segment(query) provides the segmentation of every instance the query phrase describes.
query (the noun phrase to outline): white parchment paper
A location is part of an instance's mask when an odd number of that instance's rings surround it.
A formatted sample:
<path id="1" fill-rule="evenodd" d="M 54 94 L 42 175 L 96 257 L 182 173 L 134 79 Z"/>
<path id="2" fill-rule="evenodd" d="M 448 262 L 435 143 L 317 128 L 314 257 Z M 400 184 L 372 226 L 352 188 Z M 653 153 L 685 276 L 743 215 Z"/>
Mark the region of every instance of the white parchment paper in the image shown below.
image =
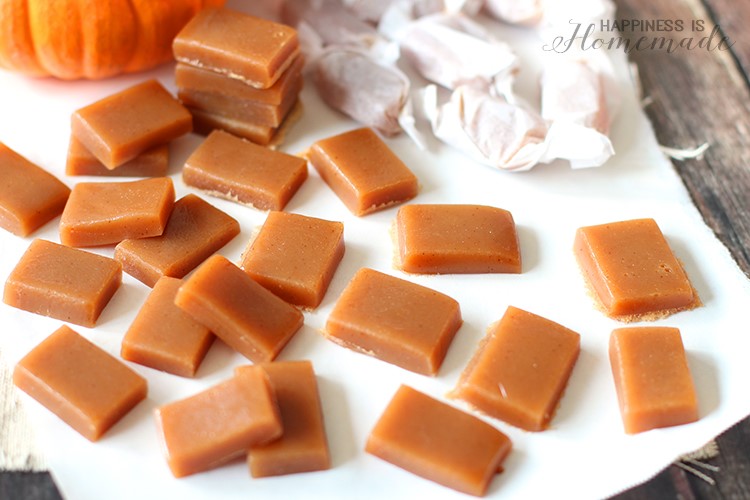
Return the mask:
<path id="1" fill-rule="evenodd" d="M 645 481 L 683 453 L 693 450 L 750 413 L 746 384 L 750 377 L 748 325 L 750 284 L 699 216 L 675 172 L 659 151 L 651 127 L 641 111 L 627 77 L 625 58 L 614 58 L 623 98 L 622 111 L 613 122 L 611 136 L 617 154 L 599 169 L 571 170 L 567 164 L 554 163 L 520 174 L 499 171 L 478 164 L 434 139 L 427 142 L 428 151 L 419 151 L 406 136 L 387 142 L 420 178 L 421 190 L 414 203 L 474 203 L 498 206 L 512 211 L 518 226 L 523 256 L 522 275 L 406 275 L 392 268 L 392 247 L 388 230 L 398 207 L 361 218 L 353 217 L 311 168 L 311 176 L 287 207 L 288 211 L 345 222 L 346 254 L 319 309 L 305 315 L 305 325 L 281 354 L 280 359 L 312 359 L 317 372 L 334 465 L 330 471 L 252 480 L 243 461 L 179 480 L 172 477 L 160 450 L 152 414 L 158 406 L 195 393 L 227 377 L 244 359 L 217 341 L 193 381 L 130 364 L 149 381 L 149 396 L 95 444 L 87 441 L 26 395 L 22 395 L 39 441 L 64 496 L 72 499 L 223 498 L 373 498 L 459 498 L 465 496 L 410 474 L 364 453 L 365 438 L 400 383 L 405 383 L 441 399 L 453 387 L 488 325 L 501 317 L 508 305 L 525 308 L 581 333 L 582 351 L 550 430 L 531 434 L 496 420 L 485 419 L 512 437 L 514 449 L 487 494 L 491 498 L 600 498 Z M 639 217 L 655 217 L 706 305 L 656 323 L 680 328 L 697 388 L 701 419 L 696 423 L 629 436 L 623 432 L 607 355 L 609 332 L 620 325 L 593 309 L 571 251 L 575 230 L 580 226 Z M 425 377 L 333 345 L 319 334 L 337 298 L 356 270 L 365 265 L 445 292 L 459 301 L 465 319 L 436 378 Z M 70 184 L 99 179 L 67 177 L 63 174 L 71 111 L 147 78 L 157 78 L 174 92 L 173 67 L 168 65 L 152 72 L 97 82 L 34 80 L 0 72 L 0 140 Z M 118 356 L 121 339 L 150 290 L 126 274 L 122 285 L 94 328 L 72 327 L 110 353 Z M 37 316 L 0 304 L 0 348 L 10 367 L 62 323 L 58 320 Z M 291 130 L 284 150 L 299 153 L 316 140 L 357 126 L 321 103 L 310 85 L 303 92 L 305 114 Z M 520 92 L 531 102 L 537 101 L 542 41 L 519 28 L 494 27 L 521 57 Z M 59 241 L 56 219 L 27 239 L 0 230 L 0 284 L 6 278 L 34 237 Z M 235 262 L 265 214 L 227 201 L 203 197 L 239 220 L 243 232 L 220 252 Z M 173 143 L 170 172 L 180 196 L 192 191 L 181 182 L 178 169 L 202 139 L 192 134 Z M 111 247 L 93 251 L 112 256 Z"/>

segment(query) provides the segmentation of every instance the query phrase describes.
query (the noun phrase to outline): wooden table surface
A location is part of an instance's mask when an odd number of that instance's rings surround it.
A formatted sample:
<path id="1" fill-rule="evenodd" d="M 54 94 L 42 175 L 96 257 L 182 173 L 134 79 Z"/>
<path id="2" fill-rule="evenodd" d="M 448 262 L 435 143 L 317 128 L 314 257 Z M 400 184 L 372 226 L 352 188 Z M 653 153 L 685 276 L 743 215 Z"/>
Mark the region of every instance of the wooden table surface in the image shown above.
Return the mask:
<path id="1" fill-rule="evenodd" d="M 660 144 L 678 148 L 691 148 L 707 142 L 711 145 L 701 159 L 675 161 L 674 165 L 707 223 L 731 252 L 741 269 L 750 277 L 750 32 L 744 23 L 750 20 L 750 0 L 616 0 L 619 20 L 632 19 L 703 20 L 709 34 L 715 24 L 733 44 L 730 50 L 679 50 L 669 53 L 663 50 L 632 51 L 629 58 L 638 65 L 644 93 L 652 101 L 645 109 L 654 126 Z M 670 466 L 646 483 L 614 497 L 618 499 L 750 499 L 750 416 L 716 438 L 720 454 L 706 462 L 719 468 L 717 472 L 707 471 L 716 483 L 712 485 L 676 466 Z M 48 473 L 0 472 L 0 499 L 42 500 L 61 498 Z M 658 36 L 672 37 L 677 40 L 690 35 L 684 32 L 658 32 Z M 634 32 L 623 35 L 633 38 L 655 34 Z"/>

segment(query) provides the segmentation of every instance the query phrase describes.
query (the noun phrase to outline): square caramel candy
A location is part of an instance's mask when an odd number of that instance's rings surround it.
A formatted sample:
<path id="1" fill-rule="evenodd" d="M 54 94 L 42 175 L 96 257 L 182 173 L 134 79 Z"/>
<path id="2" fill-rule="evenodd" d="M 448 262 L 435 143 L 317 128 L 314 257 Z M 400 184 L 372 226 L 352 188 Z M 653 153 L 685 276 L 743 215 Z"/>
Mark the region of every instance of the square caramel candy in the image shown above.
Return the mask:
<path id="1" fill-rule="evenodd" d="M 623 422 L 626 433 L 630 434 L 697 421 L 699 417 L 695 390 L 679 329 L 669 327 L 632 327 L 615 329 L 610 336 L 609 356 Z"/>
<path id="2" fill-rule="evenodd" d="M 61 243 L 75 247 L 85 247 L 115 244 L 127 239 L 135 239 L 161 235 L 172 211 L 175 199 L 174 187 L 171 179 L 166 177 L 126 182 L 81 182 L 74 187 L 61 217 L 60 228 Z"/>
<path id="3" fill-rule="evenodd" d="M 192 130 L 192 119 L 190 113 L 157 80 L 149 80 L 107 97 L 74 112 L 71 121 L 72 133 L 100 162 L 110 169 L 114 169 L 133 159 L 142 153 L 156 146 L 164 144 Z"/>
<path id="4" fill-rule="evenodd" d="M 248 452 L 248 465 L 252 477 L 265 477 L 324 470 L 331 468 L 331 461 L 316 378 L 311 361 L 277 362 L 258 364 L 267 374 L 278 404 L 283 428 L 283 435 L 278 439 L 268 443 L 251 447 Z M 255 366 L 241 366 L 236 369 L 237 374 Z"/>
<path id="5" fill-rule="evenodd" d="M 183 169 L 183 179 L 186 185 L 200 189 L 217 196 L 265 210 L 282 210 L 306 179 L 308 175 L 306 162 L 302 158 L 271 150 L 265 147 L 247 141 L 220 130 L 212 132 L 187 160 Z"/>
<path id="6" fill-rule="evenodd" d="M 301 327 L 304 319 L 300 311 L 264 288 L 239 268 L 222 256 L 214 255 L 204 262 L 183 284 L 177 294 L 175 302 L 181 309 L 205 326 L 229 346 L 255 363 L 272 361 Z"/>
<path id="7" fill-rule="evenodd" d="M 304 66 L 304 58 L 296 57 L 290 66 L 271 87 L 264 89 L 258 89 L 239 79 L 231 78 L 216 72 L 181 63 L 176 64 L 175 75 L 175 83 L 179 89 L 222 95 L 228 98 L 251 101 L 264 104 L 278 106 L 291 95 L 298 94 L 303 85 L 302 70 Z"/>
<path id="8" fill-rule="evenodd" d="M 397 257 L 398 267 L 407 272 L 428 274 L 439 273 L 521 273 L 521 258 L 517 233 L 511 212 L 496 207 L 477 205 L 407 205 L 400 208 L 397 214 L 394 234 L 397 244 Z"/>
<path id="9" fill-rule="evenodd" d="M 296 92 L 289 93 L 280 104 L 276 105 L 225 96 L 221 94 L 183 89 L 178 90 L 178 97 L 185 106 L 221 115 L 226 117 L 270 127 L 279 127 L 298 99 L 299 87 Z"/>
<path id="10" fill-rule="evenodd" d="M 308 152 L 308 159 L 323 179 L 355 216 L 362 216 L 414 198 L 418 191 L 418 182 L 416 177 L 375 132 L 368 128 L 361 128 L 322 140 L 313 144 Z"/>
<path id="11" fill-rule="evenodd" d="M 15 368 L 13 375 L 14 384 L 59 417 L 91 442 L 97 440 L 147 395 L 147 381 L 123 363 L 66 326 L 62 326 L 43 341 L 24 357 Z"/>
<path id="12" fill-rule="evenodd" d="M 230 117 L 225 116 L 218 113 L 205 111 L 192 107 L 187 107 L 193 116 L 195 132 L 202 135 L 208 135 L 214 130 L 223 130 L 237 136 L 248 140 L 254 143 L 274 149 L 283 142 L 286 132 L 300 117 L 303 109 L 301 102 L 298 99 L 279 127 L 272 127 Z"/>
<path id="13" fill-rule="evenodd" d="M 215 337 L 209 329 L 197 322 L 175 305 L 174 301 L 178 290 L 182 284 L 182 280 L 164 276 L 156 284 L 131 325 L 122 340 L 121 355 L 124 359 L 159 370 L 185 377 L 193 377 Z"/>
<path id="14" fill-rule="evenodd" d="M 360 269 L 341 295 L 326 323 L 325 335 L 334 342 L 348 348 L 377 358 L 417 373 L 436 376 L 453 338 L 462 323 L 462 319 L 459 305 L 454 299 L 431 289 L 367 268 Z"/>
<path id="15" fill-rule="evenodd" d="M 240 228 L 236 220 L 192 193 L 175 202 L 173 209 L 163 233 L 159 236 L 149 238 L 124 240 L 115 247 L 115 259 L 121 263 L 124 271 L 152 288 L 161 276 L 179 278 L 183 277 L 239 234 Z"/>
<path id="16" fill-rule="evenodd" d="M 675 256 L 656 222 L 652 219 L 637 219 L 579 228 L 576 235 L 574 250 L 584 278 L 606 314 L 614 319 L 624 321 L 651 320 L 700 306 L 700 301 L 681 264 Z"/>
<path id="17" fill-rule="evenodd" d="M 291 27 L 228 9 L 212 8 L 202 10 L 182 29 L 173 42 L 174 58 L 179 62 L 220 73 L 232 78 L 240 79 L 257 88 L 266 89 L 272 86 L 289 67 L 300 52 L 299 43 L 296 30 Z"/>
<path id="18" fill-rule="evenodd" d="M 93 327 L 102 311 L 121 284 L 122 274 L 121 265 L 112 259 L 84 251 L 43 240 L 37 239 L 31 244 L 7 279 L 4 290 L 3 300 L 6 304 L 27 311 L 88 327 Z"/>
<path id="19" fill-rule="evenodd" d="M 477 496 L 484 496 L 492 479 L 501 469 L 501 465 L 512 448 L 511 440 L 500 431 L 476 417 L 406 386 L 401 385 L 373 429 L 366 443 L 366 452 L 414 474 L 461 492 Z"/>
<path id="20" fill-rule="evenodd" d="M 18 236 L 27 236 L 62 212 L 71 190 L 54 176 L 31 162 L 0 142 L 0 227 Z"/>
<path id="21" fill-rule="evenodd" d="M 335 271 L 343 257 L 345 250 L 342 223 L 295 214 L 289 214 L 282 212 L 270 212 L 263 226 L 242 257 L 242 268 L 256 281 L 289 303 L 308 308 L 315 308 L 321 303 Z"/>
<path id="22" fill-rule="evenodd" d="M 259 367 L 251 365 L 231 378 L 193 396 L 162 406 L 156 410 L 157 426 L 172 474 L 176 477 L 182 477 L 214 468 L 234 458 L 244 455 L 250 447 L 277 439 L 283 432 L 278 406 L 266 373 Z"/>
<path id="23" fill-rule="evenodd" d="M 482 412 L 528 431 L 542 431 L 548 427 L 576 362 L 580 349 L 580 335 L 552 321 L 511 306 L 500 321 L 491 327 L 474 356 L 465 369 L 452 396 L 464 400 Z"/>
<path id="24" fill-rule="evenodd" d="M 166 176 L 169 164 L 169 146 L 165 144 L 153 147 L 115 169 L 109 169 L 103 164 L 78 140 L 71 135 L 66 162 L 66 174 L 72 176 L 136 177 L 161 177 Z"/>

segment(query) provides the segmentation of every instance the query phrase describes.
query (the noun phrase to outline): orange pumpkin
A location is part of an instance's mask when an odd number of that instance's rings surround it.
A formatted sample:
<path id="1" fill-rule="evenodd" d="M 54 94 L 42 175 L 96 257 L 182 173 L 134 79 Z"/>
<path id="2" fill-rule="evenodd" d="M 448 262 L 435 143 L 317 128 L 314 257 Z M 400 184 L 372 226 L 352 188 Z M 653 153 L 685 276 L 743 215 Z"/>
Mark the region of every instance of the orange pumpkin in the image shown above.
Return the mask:
<path id="1" fill-rule="evenodd" d="M 172 59 L 171 41 L 191 17 L 204 7 L 222 5 L 225 0 L 0 0 L 0 66 L 32 76 L 53 76 L 63 79 L 100 79 L 123 73 L 144 70 Z"/>

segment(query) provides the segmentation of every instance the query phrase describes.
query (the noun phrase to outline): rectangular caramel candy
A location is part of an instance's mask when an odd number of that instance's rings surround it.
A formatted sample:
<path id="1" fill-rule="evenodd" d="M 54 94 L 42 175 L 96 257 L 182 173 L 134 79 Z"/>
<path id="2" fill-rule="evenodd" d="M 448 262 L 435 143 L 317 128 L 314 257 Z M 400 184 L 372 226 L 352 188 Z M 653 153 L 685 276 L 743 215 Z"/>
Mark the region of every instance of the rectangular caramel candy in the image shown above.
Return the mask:
<path id="1" fill-rule="evenodd" d="M 547 428 L 565 388 L 580 351 L 580 335 L 552 321 L 511 306 L 500 321 L 491 327 L 474 356 L 465 369 L 452 396 L 464 400 L 484 413 L 529 431 L 541 431 Z"/>
<path id="2" fill-rule="evenodd" d="M 62 212 L 71 190 L 55 177 L 9 148 L 0 142 L 0 228 L 5 229 L 18 236 L 27 236 Z"/>
<path id="3" fill-rule="evenodd" d="M 260 145 L 266 146 L 270 146 L 276 133 L 277 129 L 274 127 L 265 126 L 226 117 L 222 115 L 205 111 L 196 108 L 188 107 L 194 118 L 195 132 L 202 135 L 208 135 L 215 130 L 222 130 Z"/>
<path id="4" fill-rule="evenodd" d="M 302 158 L 271 150 L 220 130 L 214 130 L 187 160 L 183 168 L 183 180 L 185 184 L 205 191 L 210 194 L 255 207 L 262 210 L 282 210 L 307 178 L 308 174 L 306 161 Z"/>
<path id="5" fill-rule="evenodd" d="M 499 471 L 512 446 L 510 439 L 500 431 L 476 417 L 406 386 L 401 385 L 373 429 L 366 443 L 365 451 L 409 472 L 461 492 L 477 496 L 485 494 L 492 479 Z"/>
<path id="6" fill-rule="evenodd" d="M 612 318 L 624 321 L 651 320 L 700 306 L 700 301 L 681 264 L 675 256 L 656 222 L 652 219 L 637 219 L 579 228 L 577 232 L 574 247 L 577 260 L 586 281 L 606 314 Z"/>
<path id="7" fill-rule="evenodd" d="M 288 68 L 299 53 L 299 43 L 296 31 L 290 27 L 229 9 L 211 8 L 202 10 L 182 29 L 173 41 L 173 52 L 177 61 L 223 74 L 243 81 L 257 88 L 264 89 L 271 87 Z"/>
<path id="8" fill-rule="evenodd" d="M 214 468 L 236 457 L 244 455 L 251 446 L 274 440 L 283 433 L 278 407 L 266 373 L 259 366 L 248 367 L 229 379 L 193 396 L 162 406 L 156 410 L 157 427 L 164 446 L 167 461 L 174 477 L 182 477 Z"/>
<path id="9" fill-rule="evenodd" d="M 232 348 L 255 363 L 272 361 L 303 324 L 303 316 L 301 312 L 261 286 L 239 268 L 220 255 L 214 255 L 207 260 L 187 279 L 178 292 L 175 302 L 182 310 L 207 327 Z"/>
<path id="10" fill-rule="evenodd" d="M 302 70 L 305 60 L 301 57 L 296 57 L 290 66 L 269 89 L 258 89 L 238 79 L 230 78 L 218 73 L 182 63 L 178 63 L 175 70 L 175 83 L 179 89 L 201 92 L 209 92 L 223 95 L 229 98 L 252 101 L 266 104 L 279 106 L 288 96 L 299 92 L 303 86 Z"/>
<path id="11" fill-rule="evenodd" d="M 316 377 L 310 361 L 287 361 L 283 362 L 264 363 L 258 366 L 267 373 L 279 407 L 283 430 L 283 435 L 277 440 L 261 445 L 251 447 L 248 453 L 248 464 L 252 477 L 265 477 L 323 470 L 331 468 L 330 454 L 324 424 Z M 241 366 L 236 369 L 237 374 L 255 366 Z"/>
<path id="12" fill-rule="evenodd" d="M 610 336 L 609 355 L 623 422 L 626 433 L 633 434 L 653 429 L 684 424 L 698 420 L 697 399 L 680 333 L 677 328 L 665 327 L 632 327 L 615 329 Z"/>
<path id="13" fill-rule="evenodd" d="M 521 258 L 516 227 L 510 212 L 496 207 L 477 205 L 407 205 L 400 208 L 397 214 L 394 234 L 398 249 L 398 267 L 407 272 L 428 274 L 445 273 L 521 273 Z"/>
<path id="14" fill-rule="evenodd" d="M 108 168 L 113 169 L 133 159 L 142 153 L 156 146 L 164 144 L 192 130 L 192 119 L 190 114 L 157 80 L 149 80 L 107 97 L 74 112 L 71 121 L 72 133 L 98 160 Z"/>
<path id="15" fill-rule="evenodd" d="M 182 88 L 178 92 L 178 96 L 185 106 L 221 115 L 226 117 L 270 127 L 279 127 L 297 100 L 300 88 L 296 88 L 294 92 L 288 94 L 280 104 L 276 105 L 230 97 L 217 93 L 197 91 Z"/>
<path id="16" fill-rule="evenodd" d="M 102 311 L 121 284 L 122 272 L 120 264 L 112 259 L 84 251 L 43 240 L 38 239 L 33 241 L 9 276 L 5 284 L 3 300 L 6 304 L 27 311 L 88 327 L 93 327 Z"/>
<path id="17" fill-rule="evenodd" d="M 175 202 L 172 212 L 162 235 L 150 238 L 125 240 L 115 247 L 115 259 L 122 264 L 124 271 L 152 288 L 161 276 L 182 278 L 215 252 L 234 238 L 240 231 L 238 221 L 193 194 L 189 194 Z"/>
<path id="18" fill-rule="evenodd" d="M 455 334 L 462 324 L 462 319 L 459 304 L 454 299 L 431 289 L 366 268 L 359 270 L 341 295 L 326 323 L 325 334 L 332 341 L 343 346 L 421 374 L 436 376 Z"/>
<path id="19" fill-rule="evenodd" d="M 283 142 L 285 131 L 298 120 L 302 113 L 302 106 L 299 99 L 285 118 L 280 127 L 270 127 L 247 121 L 239 120 L 216 113 L 208 112 L 189 107 L 194 119 L 195 132 L 202 135 L 207 135 L 214 130 L 219 129 L 230 133 L 236 136 L 244 138 L 254 143 L 268 147 L 273 149 Z"/>
<path id="20" fill-rule="evenodd" d="M 75 176 L 136 177 L 159 177 L 166 176 L 169 164 L 169 146 L 165 144 L 153 147 L 115 169 L 109 169 L 103 164 L 78 140 L 71 135 L 66 162 L 66 175 Z"/>
<path id="21" fill-rule="evenodd" d="M 15 367 L 13 375 L 14 384 L 59 417 L 79 433 L 91 441 L 97 440 L 147 395 L 147 381 L 122 363 L 68 327 L 63 325 L 28 353 Z"/>
<path id="22" fill-rule="evenodd" d="M 414 198 L 418 190 L 418 179 L 374 131 L 368 128 L 361 128 L 322 140 L 313 144 L 308 152 L 308 159 L 323 179 L 354 215 L 361 216 Z"/>
<path id="23" fill-rule="evenodd" d="M 60 239 L 63 244 L 75 247 L 85 247 L 115 244 L 127 239 L 134 239 L 162 235 L 173 208 L 175 197 L 174 187 L 171 179 L 166 177 L 126 182 L 81 182 L 74 187 L 61 217 L 60 228 Z"/>
<path id="24" fill-rule="evenodd" d="M 289 214 L 282 212 L 270 212 L 263 226 L 242 257 L 242 268 L 256 281 L 289 303 L 308 308 L 315 308 L 321 303 L 335 271 L 343 257 L 345 250 L 342 223 L 315 218 L 297 214 Z"/>
<path id="25" fill-rule="evenodd" d="M 185 377 L 193 377 L 215 337 L 210 330 L 182 311 L 174 302 L 178 290 L 182 283 L 179 279 L 164 276 L 157 282 L 122 340 L 121 355 L 124 359 L 159 370 Z"/>

